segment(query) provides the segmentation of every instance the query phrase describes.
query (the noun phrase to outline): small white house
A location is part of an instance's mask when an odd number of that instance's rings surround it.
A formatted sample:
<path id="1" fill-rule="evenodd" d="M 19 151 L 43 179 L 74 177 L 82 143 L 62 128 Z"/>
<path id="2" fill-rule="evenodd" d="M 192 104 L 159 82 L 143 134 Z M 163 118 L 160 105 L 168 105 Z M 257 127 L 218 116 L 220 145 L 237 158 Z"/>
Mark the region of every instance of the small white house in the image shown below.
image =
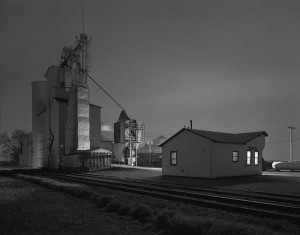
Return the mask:
<path id="1" fill-rule="evenodd" d="M 163 157 L 162 162 L 162 174 L 165 175 L 194 177 L 213 178 L 252 175 L 262 175 L 262 152 L 265 146 L 265 137 L 269 135 L 264 131 L 247 133 L 233 134 L 207 131 L 184 128 L 178 132 L 161 144 Z"/>

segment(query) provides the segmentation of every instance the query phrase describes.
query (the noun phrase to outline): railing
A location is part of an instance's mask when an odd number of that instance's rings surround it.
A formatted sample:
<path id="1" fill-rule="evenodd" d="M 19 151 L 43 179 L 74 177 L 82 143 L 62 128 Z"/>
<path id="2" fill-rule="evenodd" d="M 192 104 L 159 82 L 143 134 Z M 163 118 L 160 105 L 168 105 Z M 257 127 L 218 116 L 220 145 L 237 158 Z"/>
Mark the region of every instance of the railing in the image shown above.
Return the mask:
<path id="1" fill-rule="evenodd" d="M 111 154 L 103 153 L 90 153 L 89 156 L 85 156 L 84 163 L 84 167 L 90 167 L 103 168 L 107 168 L 111 166 L 111 160 L 112 156 Z"/>

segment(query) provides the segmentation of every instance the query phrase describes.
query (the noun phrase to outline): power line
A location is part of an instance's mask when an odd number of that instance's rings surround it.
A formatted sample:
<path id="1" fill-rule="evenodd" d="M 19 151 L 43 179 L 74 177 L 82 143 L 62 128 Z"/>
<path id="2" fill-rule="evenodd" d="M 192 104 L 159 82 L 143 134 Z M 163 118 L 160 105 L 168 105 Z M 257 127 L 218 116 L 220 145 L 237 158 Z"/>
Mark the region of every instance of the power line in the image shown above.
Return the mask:
<path id="1" fill-rule="evenodd" d="M 126 111 L 125 110 L 111 95 L 97 82 L 85 71 L 84 70 L 80 70 L 89 77 L 99 88 L 100 89 L 104 92 L 105 92 L 105 94 L 109 96 L 109 98 L 113 100 L 117 106 L 119 106 L 122 110 Z M 269 144 L 282 143 L 288 142 L 291 140 L 285 140 L 283 141 L 271 142 L 265 144 Z M 158 136 L 162 134 L 154 133 L 144 133 L 151 136 Z M 165 134 L 165 136 L 170 136 L 173 134 Z M 295 141 L 299 141 L 300 139 L 294 139 L 296 140 L 292 140 Z"/>
<path id="2" fill-rule="evenodd" d="M 162 136 L 160 135 L 166 136 L 170 136 L 174 134 L 175 133 L 171 134 L 165 134 L 159 133 L 161 134 L 155 133 L 151 133 L 145 132 L 145 135 L 150 136 L 148 137 L 153 136 Z"/>
<path id="3" fill-rule="evenodd" d="M 281 143 L 290 142 L 290 140 L 284 140 L 282 141 L 269 142 L 265 144 Z M 295 139 L 292 141 L 299 141 L 300 139 Z"/>
<path id="4" fill-rule="evenodd" d="M 125 110 L 112 96 L 99 84 L 85 71 L 84 70 L 80 70 L 89 77 L 102 91 L 106 93 L 109 97 L 110 98 L 123 110 L 125 111 Z"/>

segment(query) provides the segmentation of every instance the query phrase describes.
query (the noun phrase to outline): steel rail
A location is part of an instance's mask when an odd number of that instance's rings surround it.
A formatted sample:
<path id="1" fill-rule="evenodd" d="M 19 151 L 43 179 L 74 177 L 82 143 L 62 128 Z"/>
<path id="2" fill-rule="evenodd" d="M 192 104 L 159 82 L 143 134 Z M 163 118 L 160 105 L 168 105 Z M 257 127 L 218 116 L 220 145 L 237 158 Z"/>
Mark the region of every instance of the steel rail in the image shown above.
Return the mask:
<path id="1" fill-rule="evenodd" d="M 210 193 L 230 196 L 243 197 L 249 197 L 258 200 L 264 200 L 282 202 L 294 204 L 300 204 L 300 196 L 292 195 L 291 196 L 283 194 L 276 194 L 260 192 L 229 189 L 210 187 L 205 186 L 200 187 L 190 186 L 174 183 L 154 181 L 126 178 L 123 179 L 114 177 L 101 176 L 93 174 L 87 174 L 80 174 L 80 176 L 85 177 L 93 178 L 108 179 L 118 180 L 123 182 L 135 184 L 144 184 L 156 186 L 160 186 L 172 188 L 177 189 L 181 189 L 190 191 L 195 192 L 206 192 Z M 77 174 L 71 174 L 75 176 L 79 174 Z"/>
<path id="2" fill-rule="evenodd" d="M 72 175 L 59 174 L 40 172 L 39 173 L 35 172 L 35 176 L 39 175 L 62 180 L 71 181 L 88 185 L 97 186 L 133 193 L 143 195 L 151 196 L 174 201 L 180 201 L 185 203 L 218 209 L 223 209 L 243 213 L 251 214 L 257 216 L 267 216 L 285 219 L 295 222 L 300 222 L 300 208 L 296 207 L 264 202 L 257 202 L 248 200 L 212 195 L 193 193 L 180 190 L 143 186 L 129 185 L 123 182 L 116 182 L 112 180 L 88 179 Z M 26 173 L 31 175 L 29 172 Z"/>

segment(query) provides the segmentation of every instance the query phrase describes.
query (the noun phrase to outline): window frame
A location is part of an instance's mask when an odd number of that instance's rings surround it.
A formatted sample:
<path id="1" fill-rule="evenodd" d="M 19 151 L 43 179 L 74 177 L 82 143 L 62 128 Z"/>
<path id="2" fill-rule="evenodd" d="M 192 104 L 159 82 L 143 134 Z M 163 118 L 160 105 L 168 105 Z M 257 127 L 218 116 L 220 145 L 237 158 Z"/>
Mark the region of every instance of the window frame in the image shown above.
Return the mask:
<path id="1" fill-rule="evenodd" d="M 170 166 L 177 166 L 178 162 L 178 151 L 170 151 Z M 172 154 L 175 153 L 176 155 L 175 154 L 176 158 L 176 162 L 177 163 L 173 164 L 172 159 Z"/>
<path id="2" fill-rule="evenodd" d="M 234 162 L 239 162 L 239 151 L 232 151 L 232 152 L 232 162 L 236 163 Z M 237 156 L 234 156 L 233 154 L 236 153 L 237 153 Z M 237 157 L 237 160 L 234 160 L 234 157 Z"/>
<path id="3" fill-rule="evenodd" d="M 251 150 L 247 150 L 246 153 L 246 166 L 251 166 L 252 164 L 252 151 Z M 250 152 L 250 160 L 248 165 L 248 163 L 248 152 Z"/>
<path id="4" fill-rule="evenodd" d="M 260 151 L 256 150 L 254 152 L 254 164 L 255 166 L 259 166 L 259 152 Z M 257 156 L 256 158 L 256 154 L 257 152 Z M 256 160 L 257 158 L 257 162 L 256 164 Z"/>

